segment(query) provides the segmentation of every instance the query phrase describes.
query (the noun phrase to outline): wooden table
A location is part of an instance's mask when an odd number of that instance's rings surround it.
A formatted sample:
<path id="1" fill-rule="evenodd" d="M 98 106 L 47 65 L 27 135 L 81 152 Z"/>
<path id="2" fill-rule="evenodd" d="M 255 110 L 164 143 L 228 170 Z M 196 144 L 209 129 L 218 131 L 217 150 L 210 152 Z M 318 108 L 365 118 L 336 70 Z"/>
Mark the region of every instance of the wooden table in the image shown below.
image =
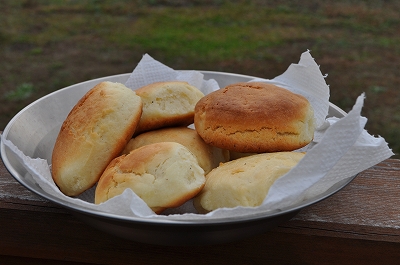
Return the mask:
<path id="1" fill-rule="evenodd" d="M 358 175 L 355 180 L 339 192 L 327 199 L 303 210 L 292 219 L 265 233 L 236 242 L 221 245 L 173 247 L 150 245 L 124 240 L 97 230 L 84 223 L 62 208 L 33 194 L 15 181 L 0 161 L 0 264 L 157 264 L 312 264 L 400 264 L 400 160 L 388 159 Z"/>

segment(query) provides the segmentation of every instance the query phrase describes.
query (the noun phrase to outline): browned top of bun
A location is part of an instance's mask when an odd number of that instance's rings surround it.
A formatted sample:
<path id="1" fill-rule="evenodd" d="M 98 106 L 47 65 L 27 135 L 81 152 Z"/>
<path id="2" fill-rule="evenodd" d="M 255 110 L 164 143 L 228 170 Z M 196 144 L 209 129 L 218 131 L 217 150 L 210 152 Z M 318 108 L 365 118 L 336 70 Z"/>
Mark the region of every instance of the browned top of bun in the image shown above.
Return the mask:
<path id="1" fill-rule="evenodd" d="M 236 83 L 211 93 L 202 98 L 197 104 L 195 110 L 195 127 L 199 134 L 207 143 L 236 152 L 259 152 L 290 151 L 301 147 L 312 141 L 314 129 L 314 117 L 312 107 L 307 99 L 286 89 L 270 84 L 259 82 L 249 82 L 247 83 Z"/>

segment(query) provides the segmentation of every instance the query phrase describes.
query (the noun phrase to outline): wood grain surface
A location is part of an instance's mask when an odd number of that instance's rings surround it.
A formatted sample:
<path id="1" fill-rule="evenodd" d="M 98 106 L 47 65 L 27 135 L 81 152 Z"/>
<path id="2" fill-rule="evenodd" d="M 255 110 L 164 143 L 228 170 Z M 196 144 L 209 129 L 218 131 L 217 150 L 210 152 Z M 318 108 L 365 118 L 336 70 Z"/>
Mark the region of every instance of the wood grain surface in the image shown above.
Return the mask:
<path id="1" fill-rule="evenodd" d="M 400 264 L 400 160 L 388 159 L 361 173 L 346 187 L 334 195 L 318 203 L 304 209 L 292 219 L 265 233 L 246 238 L 240 241 L 218 245 L 174 247 L 151 245 L 121 239 L 97 230 L 82 222 L 66 210 L 34 194 L 15 181 L 0 162 L 0 264 L 188 264 Z"/>

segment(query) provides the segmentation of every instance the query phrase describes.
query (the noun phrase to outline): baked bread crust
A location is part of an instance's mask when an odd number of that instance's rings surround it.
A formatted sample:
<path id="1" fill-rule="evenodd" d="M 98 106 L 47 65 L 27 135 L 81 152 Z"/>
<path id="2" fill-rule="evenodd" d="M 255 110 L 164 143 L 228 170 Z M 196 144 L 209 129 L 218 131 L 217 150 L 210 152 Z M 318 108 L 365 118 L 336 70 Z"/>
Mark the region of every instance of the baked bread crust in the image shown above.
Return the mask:
<path id="1" fill-rule="evenodd" d="M 229 161 L 229 151 L 208 145 L 204 141 L 195 130 L 187 127 L 172 127 L 168 128 L 164 128 L 157 130 L 145 132 L 130 140 L 122 153 L 127 154 L 133 150 L 146 145 L 159 142 L 176 142 L 182 144 L 192 152 L 196 157 L 200 166 L 202 167 L 206 174 L 221 163 Z"/>
<path id="2" fill-rule="evenodd" d="M 199 166 L 195 157 L 187 148 L 180 144 L 175 142 L 161 142 L 143 146 L 134 150 L 127 155 L 123 155 L 114 159 L 109 165 L 101 177 L 96 188 L 95 195 L 95 203 L 99 204 L 113 197 L 123 193 L 124 189 L 131 188 L 155 213 L 160 213 L 167 208 L 178 207 L 196 195 L 203 188 L 205 181 L 204 170 Z"/>
<path id="3" fill-rule="evenodd" d="M 288 172 L 292 168 L 304 157 L 305 153 L 295 152 L 277 152 L 275 153 L 264 153 L 240 158 L 223 164 L 211 171 L 206 177 L 206 183 L 202 191 L 193 199 L 195 208 L 201 213 L 205 213 L 222 207 L 232 208 L 238 206 L 251 207 L 260 206 L 265 198 L 270 188 L 277 179 Z"/>
<path id="4" fill-rule="evenodd" d="M 200 99 L 195 108 L 194 124 L 197 131 L 207 144 L 237 152 L 252 153 L 287 151 L 295 150 L 308 144 L 313 138 L 315 126 L 313 109 L 306 98 L 274 85 L 258 82 L 250 82 L 246 83 L 236 83 L 211 93 Z"/>
<path id="5" fill-rule="evenodd" d="M 73 108 L 63 123 L 55 143 L 52 155 L 52 175 L 55 182 L 62 192 L 69 196 L 76 196 L 93 186 L 98 180 L 104 170 L 112 159 L 118 156 L 132 136 L 139 122 L 142 111 L 142 102 L 140 97 L 133 91 L 122 84 L 109 82 L 101 82 L 85 94 Z"/>
<path id="6" fill-rule="evenodd" d="M 205 95 L 197 88 L 190 85 L 186 82 L 180 81 L 169 81 L 167 82 L 156 82 L 140 88 L 136 90 L 137 95 L 141 97 L 143 102 L 143 114 L 136 132 L 136 135 L 142 132 L 166 127 L 177 126 L 186 126 L 193 123 L 194 115 L 194 110 L 196 103 Z"/>

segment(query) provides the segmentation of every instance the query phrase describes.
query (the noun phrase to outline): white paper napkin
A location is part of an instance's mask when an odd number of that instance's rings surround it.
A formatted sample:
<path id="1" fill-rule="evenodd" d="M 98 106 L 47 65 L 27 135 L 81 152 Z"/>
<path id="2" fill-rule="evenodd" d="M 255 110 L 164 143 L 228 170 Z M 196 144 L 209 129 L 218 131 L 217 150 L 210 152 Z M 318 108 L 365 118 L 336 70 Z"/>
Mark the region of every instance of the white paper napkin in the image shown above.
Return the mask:
<path id="1" fill-rule="evenodd" d="M 185 81 L 189 83 L 189 84 L 198 88 L 205 94 L 207 94 L 220 88 L 218 84 L 214 79 L 208 80 L 204 80 L 204 76 L 201 72 L 197 71 L 176 71 L 169 67 L 155 60 L 146 53 L 131 74 L 125 84 L 128 87 L 135 90 L 141 87 L 155 82 L 174 81 Z"/>
<path id="2" fill-rule="evenodd" d="M 272 186 L 262 205 L 258 207 L 238 207 L 229 209 L 223 208 L 204 215 L 195 213 L 190 201 L 177 209 L 171 209 L 166 212 L 170 215 L 157 215 L 133 192 L 129 189 L 119 196 L 113 198 L 100 205 L 92 204 L 93 189 L 81 196 L 84 200 L 66 196 L 60 192 L 52 180 L 49 166 L 45 160 L 38 158 L 34 159 L 26 156 L 15 146 L 2 135 L 2 142 L 14 152 L 38 185 L 46 192 L 67 202 L 79 205 L 83 207 L 129 217 L 173 219 L 191 219 L 195 220 L 234 217 L 269 211 L 278 211 L 324 192 L 333 185 L 352 176 L 390 157 L 393 153 L 383 138 L 370 135 L 364 129 L 367 119 L 360 115 L 364 99 L 364 94 L 359 96 L 352 110 L 343 118 L 326 118 L 329 106 L 329 88 L 318 66 L 312 57 L 309 51 L 302 53 L 298 64 L 293 64 L 281 75 L 271 80 L 258 78 L 251 81 L 258 81 L 272 83 L 303 95 L 310 101 L 314 109 L 317 126 L 314 141 L 304 149 L 307 153 L 297 166 L 276 181 Z M 202 73 L 195 71 L 176 71 L 155 60 L 146 54 L 138 64 L 127 81 L 126 86 L 135 89 L 154 82 L 177 80 L 185 81 L 199 88 L 206 94 L 220 88 L 215 80 L 205 80 Z"/>

